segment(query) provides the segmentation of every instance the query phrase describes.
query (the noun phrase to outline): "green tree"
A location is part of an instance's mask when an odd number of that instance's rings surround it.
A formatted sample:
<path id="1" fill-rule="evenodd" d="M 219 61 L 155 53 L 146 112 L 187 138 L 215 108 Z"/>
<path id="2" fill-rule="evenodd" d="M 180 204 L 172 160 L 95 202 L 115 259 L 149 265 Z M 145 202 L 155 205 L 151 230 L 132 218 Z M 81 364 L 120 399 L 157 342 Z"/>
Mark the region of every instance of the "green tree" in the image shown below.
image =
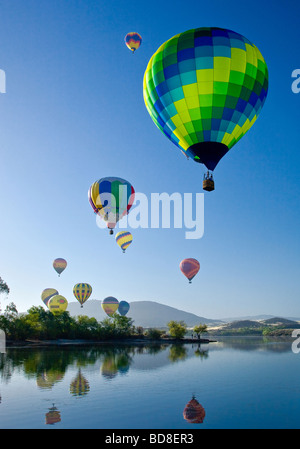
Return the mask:
<path id="1" fill-rule="evenodd" d="M 9 294 L 10 289 L 9 288 L 5 281 L 0 277 L 0 293 L 4 293 Z"/>
<path id="2" fill-rule="evenodd" d="M 207 325 L 203 324 L 199 324 L 199 325 L 194 326 L 193 331 L 194 332 L 197 334 L 199 340 L 201 338 L 201 334 L 207 332 Z"/>
<path id="3" fill-rule="evenodd" d="M 187 331 L 187 326 L 185 322 L 181 321 L 180 322 L 172 320 L 167 325 L 169 329 L 169 332 L 171 336 L 177 338 L 175 339 L 179 339 L 183 338 Z"/>

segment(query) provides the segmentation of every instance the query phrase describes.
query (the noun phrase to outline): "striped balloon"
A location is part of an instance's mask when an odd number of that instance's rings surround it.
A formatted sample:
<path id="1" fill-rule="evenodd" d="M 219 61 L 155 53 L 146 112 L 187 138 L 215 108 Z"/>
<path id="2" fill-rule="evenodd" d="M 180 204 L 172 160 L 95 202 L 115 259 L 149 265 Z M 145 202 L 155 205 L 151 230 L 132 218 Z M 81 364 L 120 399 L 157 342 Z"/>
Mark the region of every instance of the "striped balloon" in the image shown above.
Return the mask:
<path id="1" fill-rule="evenodd" d="M 126 35 L 124 40 L 127 47 L 134 53 L 140 46 L 142 42 L 142 38 L 141 38 L 140 34 L 139 34 L 135 32 L 131 32 Z"/>
<path id="2" fill-rule="evenodd" d="M 106 222 L 111 234 L 113 233 L 113 229 L 116 225 L 116 223 L 129 213 L 129 211 L 133 204 L 135 196 L 135 191 L 132 185 L 127 181 L 121 178 L 113 177 L 105 177 L 107 178 L 102 178 L 92 184 L 89 190 L 88 195 L 89 201 L 95 213 L 96 213 Z"/>
<path id="3" fill-rule="evenodd" d="M 200 268 L 200 264 L 197 259 L 189 258 L 181 261 L 180 265 L 180 269 L 185 276 L 186 276 L 189 281 L 190 284 L 191 282 L 191 281 L 198 272 Z"/>
<path id="4" fill-rule="evenodd" d="M 73 289 L 73 293 L 75 297 L 81 305 L 81 307 L 83 307 L 83 303 L 87 301 L 89 298 L 92 292 L 92 288 L 89 284 L 85 283 L 79 283 L 75 285 Z"/>
<path id="5" fill-rule="evenodd" d="M 122 231 L 117 233 L 115 238 L 117 243 L 120 247 L 122 250 L 124 254 L 125 252 L 125 251 L 132 242 L 133 238 L 131 233 L 128 231 Z"/>
<path id="6" fill-rule="evenodd" d="M 48 288 L 44 289 L 41 295 L 41 298 L 45 305 L 48 307 L 48 302 L 53 296 L 58 295 L 58 291 L 55 289 L 51 288 Z"/>
<path id="7" fill-rule="evenodd" d="M 67 265 L 67 261 L 64 259 L 62 258 L 58 258 L 53 261 L 53 266 L 55 270 L 58 274 L 60 277 L 60 275 L 65 269 Z"/>
<path id="8" fill-rule="evenodd" d="M 115 298 L 110 296 L 104 299 L 101 304 L 102 308 L 104 311 L 108 316 L 112 316 L 118 309 L 119 305 L 119 301 Z"/>

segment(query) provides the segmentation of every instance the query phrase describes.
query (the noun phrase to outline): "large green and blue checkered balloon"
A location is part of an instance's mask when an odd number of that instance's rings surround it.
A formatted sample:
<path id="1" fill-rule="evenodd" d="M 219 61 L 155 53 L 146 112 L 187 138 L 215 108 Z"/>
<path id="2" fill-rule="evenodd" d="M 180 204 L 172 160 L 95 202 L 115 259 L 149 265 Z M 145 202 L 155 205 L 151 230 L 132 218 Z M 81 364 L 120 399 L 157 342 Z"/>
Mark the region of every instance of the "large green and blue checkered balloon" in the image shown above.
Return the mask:
<path id="1" fill-rule="evenodd" d="M 257 118 L 266 99 L 268 88 L 268 69 L 263 57 L 257 47 L 240 34 L 226 29 L 216 28 L 197 28 L 178 34 L 160 46 L 151 58 L 146 69 L 143 88 L 145 104 L 152 119 L 159 129 L 188 156 L 203 164 L 210 170 L 214 170 L 220 160 L 250 128 Z"/>

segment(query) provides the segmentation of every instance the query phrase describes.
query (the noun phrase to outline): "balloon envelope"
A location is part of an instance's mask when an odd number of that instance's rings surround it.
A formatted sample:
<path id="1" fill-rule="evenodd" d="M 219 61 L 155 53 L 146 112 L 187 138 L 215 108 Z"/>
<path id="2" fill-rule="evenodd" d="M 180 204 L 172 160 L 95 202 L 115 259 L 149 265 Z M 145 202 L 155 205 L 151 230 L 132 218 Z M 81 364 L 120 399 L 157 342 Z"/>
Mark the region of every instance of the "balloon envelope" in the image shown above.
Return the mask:
<path id="1" fill-rule="evenodd" d="M 48 303 L 48 307 L 51 312 L 56 315 L 62 313 L 66 310 L 68 306 L 68 302 L 65 297 L 64 297 L 61 295 L 55 295 L 50 299 Z"/>
<path id="2" fill-rule="evenodd" d="M 160 46 L 149 62 L 144 77 L 144 85 L 143 89 L 145 105 L 154 123 L 172 142 L 197 162 L 202 163 L 210 170 L 214 170 L 219 161 L 252 126 L 260 113 L 266 98 L 268 89 L 268 69 L 263 57 L 257 47 L 240 34 L 230 30 L 212 27 L 192 29 L 175 36 Z"/>
<path id="3" fill-rule="evenodd" d="M 130 306 L 128 302 L 124 301 L 120 301 L 118 309 L 119 314 L 123 316 L 125 316 L 128 312 L 130 308 Z"/>
<path id="4" fill-rule="evenodd" d="M 53 261 L 53 266 L 56 272 L 60 275 L 65 269 L 67 265 L 67 261 L 65 259 L 61 258 L 58 258 Z"/>
<path id="5" fill-rule="evenodd" d="M 83 303 L 87 301 L 90 296 L 92 292 L 92 288 L 89 284 L 85 283 L 79 283 L 75 285 L 73 289 L 73 293 L 75 297 L 81 305 L 82 308 Z"/>
<path id="6" fill-rule="evenodd" d="M 108 177 L 106 178 L 102 178 L 92 184 L 89 190 L 88 195 L 89 201 L 95 213 L 96 213 L 107 223 L 107 227 L 112 230 L 120 219 L 127 215 L 134 201 L 135 193 L 133 186 L 127 181 L 121 178 L 113 177 Z"/>
<path id="7" fill-rule="evenodd" d="M 142 38 L 139 33 L 133 32 L 129 32 L 124 38 L 126 46 L 133 52 L 135 52 L 140 46 L 142 42 Z"/>
<path id="8" fill-rule="evenodd" d="M 119 245 L 123 252 L 125 252 L 125 251 L 132 242 L 133 238 L 131 233 L 128 231 L 122 231 L 117 233 L 115 238 L 118 245 Z"/>
<path id="9" fill-rule="evenodd" d="M 118 309 L 119 305 L 119 301 L 116 298 L 112 297 L 108 297 L 104 299 L 101 304 L 102 308 L 107 315 L 110 316 L 114 314 Z"/>
<path id="10" fill-rule="evenodd" d="M 53 296 L 58 295 L 58 291 L 55 289 L 51 288 L 47 288 L 45 289 L 44 289 L 41 295 L 41 298 L 45 305 L 47 306 L 48 301 L 53 297 Z"/>
<path id="11" fill-rule="evenodd" d="M 186 405 L 184 409 L 183 414 L 185 420 L 190 423 L 203 423 L 203 421 L 205 417 L 205 411 L 201 404 L 193 397 Z"/>
<path id="12" fill-rule="evenodd" d="M 180 269 L 190 282 L 191 284 L 191 281 L 198 272 L 200 268 L 200 264 L 197 259 L 192 258 L 188 258 L 181 261 L 180 265 Z"/>

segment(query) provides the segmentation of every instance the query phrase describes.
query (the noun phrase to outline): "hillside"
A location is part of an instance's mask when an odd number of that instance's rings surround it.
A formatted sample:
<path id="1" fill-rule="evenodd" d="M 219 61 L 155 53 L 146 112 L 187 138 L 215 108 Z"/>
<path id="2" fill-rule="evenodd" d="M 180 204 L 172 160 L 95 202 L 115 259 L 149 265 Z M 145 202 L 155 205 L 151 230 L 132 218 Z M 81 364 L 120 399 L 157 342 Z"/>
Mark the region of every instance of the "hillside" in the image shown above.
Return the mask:
<path id="1" fill-rule="evenodd" d="M 223 326 L 222 329 L 225 330 L 234 329 L 253 328 L 261 328 L 262 326 L 262 324 L 261 323 L 257 321 L 247 320 L 241 320 L 239 321 L 234 321 Z"/>
<path id="2" fill-rule="evenodd" d="M 223 323 L 219 320 L 209 319 L 165 305 L 152 301 L 135 301 L 130 303 L 130 309 L 127 316 L 133 319 L 135 326 L 141 326 L 145 328 L 150 327 L 167 327 L 167 323 L 172 320 L 179 321 L 184 321 L 188 327 L 192 327 L 198 324 L 217 325 Z M 86 315 L 90 317 L 95 317 L 98 321 L 102 321 L 107 316 L 102 309 L 100 300 L 87 300 L 82 309 L 78 302 L 70 302 L 68 305 L 68 310 L 71 316 L 82 315 Z"/>
<path id="3" fill-rule="evenodd" d="M 295 321 L 279 317 L 275 317 L 265 320 L 264 319 L 264 324 L 269 325 L 283 326 L 286 328 L 295 328 L 298 324 L 300 324 Z"/>

